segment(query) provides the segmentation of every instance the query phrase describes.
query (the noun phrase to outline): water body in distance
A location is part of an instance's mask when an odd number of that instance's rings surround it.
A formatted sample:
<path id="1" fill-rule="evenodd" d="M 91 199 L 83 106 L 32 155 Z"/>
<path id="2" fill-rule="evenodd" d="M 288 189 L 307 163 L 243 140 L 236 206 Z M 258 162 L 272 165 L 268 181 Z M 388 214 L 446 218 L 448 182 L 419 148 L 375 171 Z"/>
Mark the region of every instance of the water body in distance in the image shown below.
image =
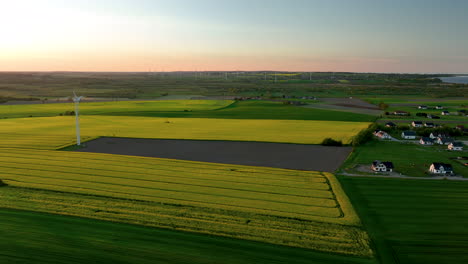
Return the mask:
<path id="1" fill-rule="evenodd" d="M 468 84 L 468 76 L 457 76 L 453 77 L 442 77 L 438 79 L 441 79 L 443 82 L 448 83 L 453 83 L 464 84 Z"/>

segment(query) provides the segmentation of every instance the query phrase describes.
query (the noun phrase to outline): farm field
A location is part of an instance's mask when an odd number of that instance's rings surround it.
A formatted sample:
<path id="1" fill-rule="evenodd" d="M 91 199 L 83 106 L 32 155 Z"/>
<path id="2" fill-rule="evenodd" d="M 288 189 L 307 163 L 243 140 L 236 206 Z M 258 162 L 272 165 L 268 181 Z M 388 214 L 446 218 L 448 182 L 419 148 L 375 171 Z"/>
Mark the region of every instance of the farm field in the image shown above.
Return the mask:
<path id="1" fill-rule="evenodd" d="M 84 115 L 129 114 L 133 113 L 146 112 L 152 113 L 156 112 L 183 112 L 184 110 L 197 111 L 205 111 L 218 109 L 228 106 L 235 102 L 230 100 L 160 100 L 158 101 L 121 101 L 99 102 L 89 102 L 83 101 L 80 105 L 80 113 Z M 8 118 L 27 117 L 31 116 L 36 117 L 57 116 L 63 114 L 67 111 L 74 111 L 74 102 L 64 103 L 55 103 L 36 104 L 0 105 L 0 117 Z"/>
<path id="2" fill-rule="evenodd" d="M 468 182 L 439 181 L 429 180 L 414 180 L 371 178 L 351 177 L 339 176 L 339 179 L 357 210 L 377 249 L 379 262 L 383 264 L 399 263 L 404 264 L 410 264 L 468 263 L 467 246 L 468 228 L 466 224 L 468 220 Z"/>
<path id="3" fill-rule="evenodd" d="M 451 164 L 458 175 L 468 177 L 468 167 L 464 166 L 460 163 L 450 158 L 455 158 L 461 156 L 466 156 L 467 151 L 448 151 L 446 146 L 441 146 L 437 145 L 431 146 L 423 146 L 418 144 L 383 141 L 372 141 L 356 148 L 341 168 L 352 173 L 355 166 L 361 164 L 368 166 L 375 160 L 386 161 L 392 161 L 395 167 L 395 171 L 404 175 L 417 177 L 430 176 L 427 172 L 432 162 L 439 162 Z"/>
<path id="4" fill-rule="evenodd" d="M 2 179 L 8 186 L 0 188 L 0 207 L 76 216 L 203 233 L 265 242 L 369 258 L 372 254 L 366 232 L 361 228 L 359 219 L 334 176 L 326 173 L 195 162 L 103 154 L 34 150 L 7 149 L 0 151 Z"/>
<path id="5" fill-rule="evenodd" d="M 250 263 L 281 263 L 304 264 L 313 262 L 320 264 L 333 263 L 372 264 L 376 261 L 360 258 L 322 253 L 303 249 L 256 242 L 167 230 L 75 217 L 5 209 L 0 209 L 0 224 L 3 228 L 0 243 L 1 252 L 0 257 L 0 263 L 92 263 L 171 263 L 175 264 L 190 263 L 198 264 L 219 263 L 237 264 Z"/>
<path id="6" fill-rule="evenodd" d="M 110 102 L 84 102 L 80 104 L 80 114 L 86 115 L 129 116 L 164 117 L 173 118 L 210 118 L 233 119 L 272 119 L 305 120 L 348 121 L 365 122 L 370 122 L 375 120 L 374 116 L 366 114 L 359 114 L 348 112 L 330 110 L 316 109 L 286 105 L 281 102 L 265 101 L 244 101 L 236 102 L 229 100 L 178 100 L 170 101 L 161 100 L 157 101 L 132 101 Z M 74 103 L 61 104 L 55 103 L 49 104 L 15 105 L 0 105 L 0 118 L 37 117 L 52 116 L 56 116 L 67 111 L 74 111 Z"/>
<path id="7" fill-rule="evenodd" d="M 83 148 L 77 148 L 76 151 L 150 157 L 207 162 L 279 168 L 328 172 L 333 172 L 340 167 L 352 151 L 352 147 L 340 147 L 313 145 L 256 142 L 216 141 L 139 139 L 131 138 L 107 138 L 103 137 L 87 142 Z"/>
<path id="8" fill-rule="evenodd" d="M 89 138 L 100 136 L 115 137 L 150 138 L 181 139 L 252 141 L 307 144 L 320 144 L 324 138 L 330 137 L 348 144 L 352 137 L 361 130 L 367 127 L 370 123 L 362 122 L 320 121 L 290 120 L 257 120 L 237 119 L 171 118 L 96 116 L 81 116 L 81 135 Z M 35 148 L 50 149 L 56 149 L 62 147 L 67 137 L 72 141 L 75 131 L 75 118 L 70 116 L 61 116 L 57 117 L 0 119 L 0 135 L 7 135 L 6 139 L 0 138 L 0 147 L 27 147 L 35 137 L 47 136 L 51 140 L 35 141 Z"/>

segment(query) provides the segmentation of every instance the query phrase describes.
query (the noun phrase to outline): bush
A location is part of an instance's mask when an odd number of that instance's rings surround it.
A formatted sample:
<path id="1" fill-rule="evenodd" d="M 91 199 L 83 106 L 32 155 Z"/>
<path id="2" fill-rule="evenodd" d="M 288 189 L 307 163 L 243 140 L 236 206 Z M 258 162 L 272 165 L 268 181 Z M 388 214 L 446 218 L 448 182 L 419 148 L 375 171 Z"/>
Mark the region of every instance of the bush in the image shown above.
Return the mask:
<path id="1" fill-rule="evenodd" d="M 0 182 L 0 187 L 5 186 L 7 186 L 6 182 L 5 184 L 1 179 Z"/>
<path id="2" fill-rule="evenodd" d="M 326 146 L 341 146 L 343 145 L 342 141 L 337 141 L 331 138 L 327 138 L 322 141 L 321 145 Z"/>
<path id="3" fill-rule="evenodd" d="M 389 107 L 389 105 L 384 103 L 385 102 L 380 102 L 378 106 L 380 108 L 378 109 L 385 110 Z"/>
<path id="4" fill-rule="evenodd" d="M 352 142 L 352 146 L 356 147 L 357 146 L 361 145 L 369 141 L 373 140 L 373 131 L 375 131 L 378 127 L 378 125 L 376 124 L 371 124 L 367 129 L 360 131 L 357 135 L 353 137 Z"/>

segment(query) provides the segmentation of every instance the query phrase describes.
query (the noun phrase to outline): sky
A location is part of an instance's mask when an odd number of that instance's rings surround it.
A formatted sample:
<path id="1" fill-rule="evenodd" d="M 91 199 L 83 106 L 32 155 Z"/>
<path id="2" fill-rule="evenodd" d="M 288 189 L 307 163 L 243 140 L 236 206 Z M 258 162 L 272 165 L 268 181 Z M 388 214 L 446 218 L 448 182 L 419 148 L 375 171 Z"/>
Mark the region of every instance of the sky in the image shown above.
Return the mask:
<path id="1" fill-rule="evenodd" d="M 432 73 L 468 73 L 468 0 L 231 0 L 68 0 L 0 0 L 0 71 L 233 71 L 237 70 L 310 71 L 391 72 Z"/>

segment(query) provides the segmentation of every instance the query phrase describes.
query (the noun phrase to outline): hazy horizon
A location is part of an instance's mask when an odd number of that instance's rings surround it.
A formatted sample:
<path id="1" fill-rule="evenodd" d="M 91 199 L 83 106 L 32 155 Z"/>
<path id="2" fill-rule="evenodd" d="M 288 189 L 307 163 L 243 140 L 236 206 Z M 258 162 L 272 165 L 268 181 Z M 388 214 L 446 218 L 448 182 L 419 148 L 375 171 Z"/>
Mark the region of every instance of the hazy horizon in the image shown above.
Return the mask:
<path id="1" fill-rule="evenodd" d="M 162 1 L 138 0 L 65 1 L 59 0 L 44 1 L 20 0 L 15 2 L 3 1 L 0 13 L 0 22 L 8 26 L 0 28 L 3 38 L 0 44 L 0 72 L 151 72 L 200 71 L 280 71 L 305 72 L 406 73 L 438 73 L 463 74 L 468 71 L 468 18 L 465 13 L 468 8 L 468 2 L 460 0 L 440 1 L 435 0 L 395 1 L 378 2 L 369 0 L 345 1 L 341 0 L 319 1 L 294 0 L 287 3 L 279 0 L 263 1 L 216 1 L 212 0 L 192 1 L 186 0 Z"/>

